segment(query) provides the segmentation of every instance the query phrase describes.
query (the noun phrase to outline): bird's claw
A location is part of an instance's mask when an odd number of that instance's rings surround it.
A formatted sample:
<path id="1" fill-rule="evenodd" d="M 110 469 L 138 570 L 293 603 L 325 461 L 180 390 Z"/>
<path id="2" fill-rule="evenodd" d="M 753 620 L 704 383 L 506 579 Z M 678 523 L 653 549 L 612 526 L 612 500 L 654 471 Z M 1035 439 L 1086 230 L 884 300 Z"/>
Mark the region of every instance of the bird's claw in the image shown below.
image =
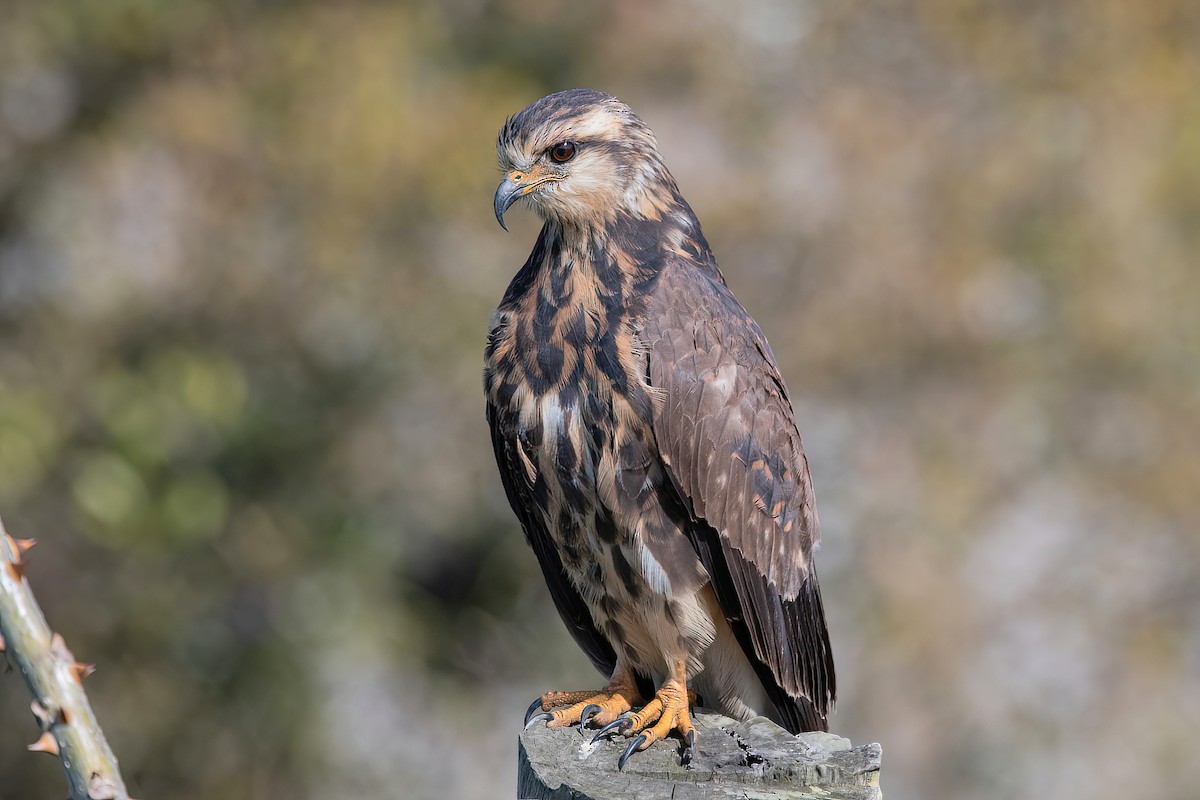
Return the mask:
<path id="1" fill-rule="evenodd" d="M 543 701 L 541 697 L 539 697 L 533 701 L 528 708 L 524 718 L 524 726 L 527 728 L 535 712 L 543 708 Z"/>
<path id="2" fill-rule="evenodd" d="M 579 720 L 579 725 L 582 736 L 590 719 L 602 711 L 601 706 L 592 702 L 583 708 Z"/>
<path id="3" fill-rule="evenodd" d="M 618 760 L 618 770 L 622 771 L 625 764 L 630 757 L 647 741 L 647 734 L 641 734 L 634 739 L 630 743 L 626 748 Z"/>
<path id="4" fill-rule="evenodd" d="M 681 756 L 681 766 L 689 766 L 695 754 L 696 735 L 696 731 L 693 727 L 687 734 L 684 747 Z"/>
<path id="5" fill-rule="evenodd" d="M 672 727 L 682 735 L 681 764 L 688 767 L 694 759 L 697 734 L 688 716 L 690 695 L 671 687 L 665 687 L 638 712 L 615 718 L 595 731 L 587 744 L 592 747 L 615 734 L 632 737 L 618 758 L 618 769 L 622 770 L 632 755 L 668 735 Z M 631 711 L 630 707 L 636 700 L 607 687 L 599 692 L 552 692 L 535 699 L 526 710 L 525 730 L 542 721 L 554 728 L 578 724 L 581 736 L 586 737 L 589 726 L 597 717 L 602 721 L 611 715 Z M 581 694 L 584 699 L 572 704 Z"/>
<path id="6" fill-rule="evenodd" d="M 627 718 L 620 718 L 599 729 L 588 744 L 594 745 L 602 739 L 607 737 L 611 733 L 615 732 L 622 735 L 632 727 L 632 721 Z"/>
<path id="7" fill-rule="evenodd" d="M 527 729 L 539 721 L 544 721 L 548 722 L 553 720 L 553 714 L 549 712 L 541 712 L 529 718 L 526 722 L 524 727 Z"/>

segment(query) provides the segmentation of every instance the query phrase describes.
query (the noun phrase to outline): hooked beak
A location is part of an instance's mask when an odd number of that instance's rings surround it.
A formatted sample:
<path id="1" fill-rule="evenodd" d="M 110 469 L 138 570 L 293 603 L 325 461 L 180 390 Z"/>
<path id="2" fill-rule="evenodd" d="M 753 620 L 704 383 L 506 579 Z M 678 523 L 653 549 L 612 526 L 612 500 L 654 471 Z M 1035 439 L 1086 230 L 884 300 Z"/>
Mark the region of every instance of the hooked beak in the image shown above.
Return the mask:
<path id="1" fill-rule="evenodd" d="M 528 171 L 516 169 L 508 171 L 504 179 L 499 185 L 494 198 L 494 208 L 497 219 L 502 228 L 507 231 L 503 218 L 505 212 L 517 199 L 528 195 L 544 184 L 561 179 L 562 176 L 539 165 L 535 165 Z"/>
<path id="2" fill-rule="evenodd" d="M 509 173 L 498 187 L 494 197 L 494 209 L 497 220 L 502 228 L 506 231 L 508 230 L 503 218 L 506 211 L 521 196 L 527 185 L 513 180 L 512 173 Z"/>

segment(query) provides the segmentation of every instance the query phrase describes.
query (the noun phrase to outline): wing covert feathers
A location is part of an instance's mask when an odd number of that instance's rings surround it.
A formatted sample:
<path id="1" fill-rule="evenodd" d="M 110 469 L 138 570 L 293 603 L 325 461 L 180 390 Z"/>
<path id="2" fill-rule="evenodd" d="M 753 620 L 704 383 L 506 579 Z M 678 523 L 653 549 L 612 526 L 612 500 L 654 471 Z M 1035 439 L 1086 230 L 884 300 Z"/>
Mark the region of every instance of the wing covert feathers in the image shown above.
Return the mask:
<path id="1" fill-rule="evenodd" d="M 689 534 L 710 576 L 723 611 L 790 730 L 823 730 L 836 692 L 833 664 L 816 575 L 810 558 L 819 533 L 810 476 L 784 385 L 763 333 L 720 279 L 682 263 L 665 266 L 646 310 L 644 334 L 648 348 L 648 378 L 656 394 L 654 430 L 664 463 L 693 518 Z"/>

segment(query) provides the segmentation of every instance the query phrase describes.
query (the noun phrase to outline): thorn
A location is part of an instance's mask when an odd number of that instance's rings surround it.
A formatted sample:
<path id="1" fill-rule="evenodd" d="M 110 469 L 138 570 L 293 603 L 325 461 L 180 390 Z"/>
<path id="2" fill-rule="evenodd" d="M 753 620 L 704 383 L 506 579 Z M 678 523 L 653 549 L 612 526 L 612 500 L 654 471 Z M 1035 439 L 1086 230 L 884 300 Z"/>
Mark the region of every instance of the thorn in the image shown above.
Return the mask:
<path id="1" fill-rule="evenodd" d="M 18 550 L 22 553 L 28 552 L 31 549 L 37 544 L 37 540 L 34 538 L 30 538 L 26 539 L 15 539 L 14 542 Z"/>
<path id="2" fill-rule="evenodd" d="M 96 671 L 96 664 L 77 662 L 71 665 L 72 672 L 77 682 L 82 684 L 83 680 L 88 677 Z"/>
<path id="3" fill-rule="evenodd" d="M 58 633 L 54 633 L 51 639 L 50 648 L 55 657 L 66 663 L 71 664 L 77 661 L 67 646 L 64 638 Z"/>
<path id="4" fill-rule="evenodd" d="M 45 752 L 53 755 L 58 756 L 60 752 L 57 740 L 51 732 L 45 731 L 42 735 L 35 743 L 28 745 L 28 750 L 32 752 Z"/>
<path id="5" fill-rule="evenodd" d="M 2 634 L 0 634 L 0 653 L 6 652 L 6 643 L 4 638 Z"/>
<path id="6" fill-rule="evenodd" d="M 54 716 L 48 708 L 35 698 L 31 703 L 30 707 L 33 714 L 44 730 L 49 728 L 54 722 Z"/>
<path id="7" fill-rule="evenodd" d="M 9 572 L 15 581 L 19 582 L 23 579 L 26 567 L 25 562 L 5 562 Z"/>

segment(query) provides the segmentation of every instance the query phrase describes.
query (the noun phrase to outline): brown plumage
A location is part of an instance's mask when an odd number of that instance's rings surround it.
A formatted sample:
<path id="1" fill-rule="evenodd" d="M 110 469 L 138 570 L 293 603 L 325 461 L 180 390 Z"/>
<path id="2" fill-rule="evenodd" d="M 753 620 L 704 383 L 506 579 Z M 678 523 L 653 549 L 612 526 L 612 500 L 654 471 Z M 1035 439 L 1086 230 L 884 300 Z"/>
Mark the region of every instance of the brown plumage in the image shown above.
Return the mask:
<path id="1" fill-rule="evenodd" d="M 506 492 L 541 566 L 557 607 L 573 636 L 610 683 L 600 692 L 547 693 L 536 703 L 552 726 L 590 720 L 636 737 L 620 761 L 675 729 L 692 745 L 687 690 L 694 689 L 704 704 L 743 719 L 762 713 L 793 731 L 824 730 L 835 695 L 834 668 L 812 556 L 819 534 L 811 481 L 787 393 L 765 336 L 726 286 L 697 220 L 663 163 L 653 133 L 626 105 L 602 92 L 575 89 L 546 97 L 505 122 L 497 150 L 506 175 L 495 196 L 496 217 L 523 198 L 546 220 L 532 253 L 513 280 L 493 317 L 485 357 L 485 388 L 494 448 Z M 659 686 L 656 699 L 624 723 L 621 714 L 643 704 L 646 686 Z"/>

